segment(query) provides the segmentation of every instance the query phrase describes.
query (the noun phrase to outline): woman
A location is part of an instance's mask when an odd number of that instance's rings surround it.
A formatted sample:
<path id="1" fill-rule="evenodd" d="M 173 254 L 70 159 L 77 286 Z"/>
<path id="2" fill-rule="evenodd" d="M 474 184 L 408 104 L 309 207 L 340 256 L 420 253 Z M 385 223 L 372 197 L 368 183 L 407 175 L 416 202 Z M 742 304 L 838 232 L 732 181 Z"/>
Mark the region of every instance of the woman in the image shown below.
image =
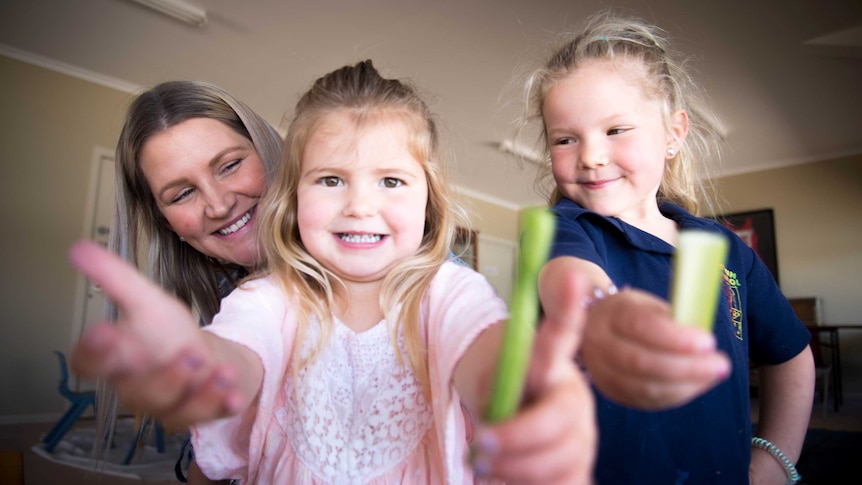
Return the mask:
<path id="1" fill-rule="evenodd" d="M 109 245 L 113 251 L 140 267 L 145 265 L 147 274 L 169 292 L 175 294 L 198 313 L 202 324 L 208 324 L 219 308 L 220 300 L 232 290 L 240 279 L 254 269 L 262 259 L 257 243 L 255 209 L 280 160 L 282 141 L 276 130 L 243 103 L 217 86 L 197 81 L 173 81 L 160 84 L 138 96 L 129 108 L 116 150 L 116 204 Z M 117 413 L 117 401 L 112 389 L 100 383 L 99 427 L 105 435 L 111 434 Z M 209 483 L 192 462 L 189 469 L 189 483 Z M 115 321 L 118 310 L 109 303 L 106 317 Z M 140 262 L 141 249 L 146 249 L 146 263 Z M 178 478 L 183 479 L 179 462 Z"/>

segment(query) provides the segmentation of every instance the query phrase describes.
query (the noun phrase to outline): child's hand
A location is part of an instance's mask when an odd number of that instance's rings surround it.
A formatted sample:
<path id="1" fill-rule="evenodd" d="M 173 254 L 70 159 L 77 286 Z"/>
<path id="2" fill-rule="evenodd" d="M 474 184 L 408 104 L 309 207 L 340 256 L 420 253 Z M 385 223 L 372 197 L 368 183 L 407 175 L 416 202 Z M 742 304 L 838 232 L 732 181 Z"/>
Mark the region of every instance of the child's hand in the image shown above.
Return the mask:
<path id="1" fill-rule="evenodd" d="M 590 307 L 584 333 L 580 356 L 597 388 L 607 397 L 624 405 L 653 410 L 682 405 L 708 390 L 730 374 L 731 366 L 728 357 L 715 349 L 715 340 L 711 333 L 692 326 L 682 326 L 673 321 L 668 303 L 650 294 L 635 290 L 625 290 L 593 303 Z"/>
<path id="2" fill-rule="evenodd" d="M 116 324 L 103 322 L 90 326 L 73 349 L 70 359 L 72 370 L 83 377 L 105 379 L 112 383 L 121 403 L 132 410 L 142 412 L 159 420 L 167 427 L 178 427 L 218 417 L 236 406 L 239 399 L 234 388 L 236 373 L 229 366 L 216 364 L 208 341 L 215 337 L 204 335 L 192 314 L 186 306 L 138 273 L 136 269 L 110 252 L 91 242 L 82 242 L 73 246 L 69 254 L 71 262 L 105 293 L 119 308 L 120 317 Z"/>
<path id="3" fill-rule="evenodd" d="M 584 315 L 582 301 L 573 299 L 560 306 L 560 318 L 555 320 L 545 319 L 539 328 L 535 339 L 526 387 L 527 402 L 514 417 L 498 424 L 479 426 L 472 449 L 474 469 L 478 474 L 503 478 L 507 483 L 530 484 L 591 484 L 597 446 L 597 428 L 593 394 L 584 376 L 576 367 L 573 358 L 579 346 Z M 583 279 L 568 281 L 572 293 L 584 294 L 583 287 L 586 283 Z"/>

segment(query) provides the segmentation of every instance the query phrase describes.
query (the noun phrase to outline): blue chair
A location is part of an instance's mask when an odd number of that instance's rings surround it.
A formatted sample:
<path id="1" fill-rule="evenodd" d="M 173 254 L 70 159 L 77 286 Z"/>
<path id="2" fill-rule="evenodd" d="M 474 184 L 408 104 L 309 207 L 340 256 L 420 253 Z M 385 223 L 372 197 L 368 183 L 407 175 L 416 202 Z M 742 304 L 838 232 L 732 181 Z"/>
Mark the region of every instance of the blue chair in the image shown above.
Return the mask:
<path id="1" fill-rule="evenodd" d="M 136 426 L 135 436 L 130 446 L 123 462 L 124 465 L 131 465 L 134 458 L 145 434 L 145 430 L 149 428 L 154 428 L 155 432 L 156 448 L 158 453 L 165 453 L 165 443 L 164 430 L 161 424 L 151 418 L 138 415 Z"/>
<path id="2" fill-rule="evenodd" d="M 71 406 L 63 416 L 45 436 L 41 440 L 47 452 L 52 452 L 57 445 L 83 413 L 92 405 L 95 411 L 96 391 L 88 391 L 80 392 L 72 391 L 68 386 L 68 373 L 66 361 L 64 354 L 58 351 L 55 351 L 60 363 L 61 378 L 59 386 L 59 392 L 71 402 Z"/>

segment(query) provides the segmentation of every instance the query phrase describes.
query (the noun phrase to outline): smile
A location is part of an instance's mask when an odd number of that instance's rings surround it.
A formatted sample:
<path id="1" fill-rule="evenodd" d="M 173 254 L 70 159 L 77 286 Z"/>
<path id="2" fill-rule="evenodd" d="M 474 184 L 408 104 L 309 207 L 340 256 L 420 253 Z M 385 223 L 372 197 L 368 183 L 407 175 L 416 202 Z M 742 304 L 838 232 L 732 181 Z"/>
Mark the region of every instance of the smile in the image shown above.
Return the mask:
<path id="1" fill-rule="evenodd" d="M 378 234 L 355 234 L 339 233 L 338 236 L 341 240 L 350 243 L 359 243 L 357 244 L 366 243 L 375 243 L 380 241 L 383 236 Z"/>
<path id="2" fill-rule="evenodd" d="M 246 225 L 251 218 L 253 211 L 248 211 L 243 217 L 227 228 L 221 229 L 218 232 L 222 235 L 229 235 L 235 232 Z"/>
<path id="3" fill-rule="evenodd" d="M 602 188 L 618 180 L 618 178 L 611 178 L 609 179 L 594 180 L 590 180 L 576 181 L 581 185 L 589 189 Z"/>

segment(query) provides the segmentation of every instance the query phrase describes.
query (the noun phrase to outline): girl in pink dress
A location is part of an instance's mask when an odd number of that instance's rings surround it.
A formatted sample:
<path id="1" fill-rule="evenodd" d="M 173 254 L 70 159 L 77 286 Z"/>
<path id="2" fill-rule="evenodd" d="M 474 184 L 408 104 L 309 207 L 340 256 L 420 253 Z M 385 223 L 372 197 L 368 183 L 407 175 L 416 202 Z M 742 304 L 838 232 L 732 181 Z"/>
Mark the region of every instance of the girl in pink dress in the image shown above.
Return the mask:
<path id="1" fill-rule="evenodd" d="M 94 325 L 74 350 L 73 366 L 84 375 L 111 379 L 125 405 L 154 416 L 169 426 L 191 425 L 197 463 L 209 478 L 233 478 L 249 484 L 467 484 L 511 480 L 520 483 L 590 483 L 596 443 L 593 402 L 584 379 L 572 361 L 579 339 L 579 327 L 569 316 L 542 325 L 536 339 L 525 403 L 515 418 L 490 426 L 472 420 L 485 412 L 507 311 L 489 283 L 473 270 L 447 260 L 460 212 L 448 190 L 435 122 L 426 104 L 402 81 L 382 78 L 369 60 L 334 71 L 317 80 L 299 102 L 285 141 L 283 163 L 258 209 L 266 269 L 248 279 L 224 301 L 212 324 L 200 330 L 187 310 L 94 245 L 83 243 L 72 248 L 72 261 L 124 309 L 118 325 Z M 583 302 L 573 301 L 571 315 Z"/>

